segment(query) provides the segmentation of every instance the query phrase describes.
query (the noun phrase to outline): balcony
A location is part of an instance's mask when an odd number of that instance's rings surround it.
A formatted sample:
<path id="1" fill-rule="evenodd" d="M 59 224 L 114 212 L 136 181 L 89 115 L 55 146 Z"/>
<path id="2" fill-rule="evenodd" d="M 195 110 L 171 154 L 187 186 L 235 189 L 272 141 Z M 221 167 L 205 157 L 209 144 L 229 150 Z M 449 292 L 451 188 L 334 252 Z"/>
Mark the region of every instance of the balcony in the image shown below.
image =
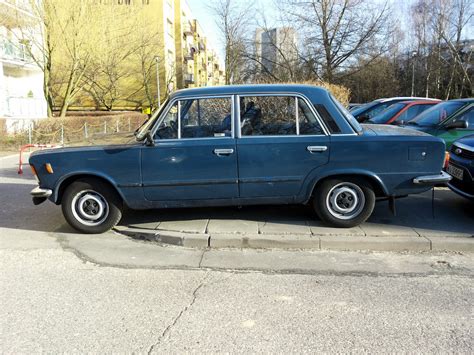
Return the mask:
<path id="1" fill-rule="evenodd" d="M 193 84 L 194 82 L 194 75 L 192 74 L 184 74 L 184 78 L 185 84 Z"/>
<path id="2" fill-rule="evenodd" d="M 21 43 L 5 40 L 0 43 L 0 58 L 12 61 L 19 62 L 22 64 L 28 64 L 33 62 L 33 60 L 26 45 Z"/>
<path id="3" fill-rule="evenodd" d="M 188 23 L 183 23 L 182 26 L 182 31 L 184 35 L 189 36 L 193 36 L 193 31 L 194 33 L 193 27 Z"/>
<path id="4" fill-rule="evenodd" d="M 6 107 L 6 111 L 2 114 L 6 117 L 13 118 L 42 118 L 46 116 L 46 100 L 39 98 L 15 97 L 6 97 L 5 99 Z"/>

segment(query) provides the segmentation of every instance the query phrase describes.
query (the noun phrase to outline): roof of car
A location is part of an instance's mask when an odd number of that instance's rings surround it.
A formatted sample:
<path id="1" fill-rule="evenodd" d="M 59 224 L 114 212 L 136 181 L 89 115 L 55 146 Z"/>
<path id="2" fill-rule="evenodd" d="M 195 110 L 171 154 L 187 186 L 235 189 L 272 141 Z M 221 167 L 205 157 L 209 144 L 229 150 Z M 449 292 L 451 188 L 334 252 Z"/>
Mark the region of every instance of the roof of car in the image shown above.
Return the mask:
<path id="1" fill-rule="evenodd" d="M 467 103 L 474 102 L 474 98 L 465 98 L 461 99 L 452 99 L 445 102 L 465 102 Z"/>
<path id="2" fill-rule="evenodd" d="M 227 94 L 246 93 L 266 93 L 289 92 L 304 92 L 311 91 L 317 93 L 318 91 L 327 93 L 327 90 L 321 87 L 309 85 L 295 84 L 253 84 L 251 85 L 237 85 L 215 86 L 204 87 L 184 89 L 176 91 L 172 96 L 211 95 Z"/>
<path id="3" fill-rule="evenodd" d="M 422 97 L 392 97 L 390 98 L 381 98 L 374 101 L 384 102 L 394 100 L 400 100 L 398 101 L 405 100 L 417 100 L 434 101 L 439 99 L 428 98 Z"/>
<path id="4" fill-rule="evenodd" d="M 436 99 L 432 99 L 428 100 L 424 99 L 425 100 L 413 100 L 401 101 L 400 103 L 412 105 L 427 104 L 436 104 L 442 102 L 442 100 Z"/>

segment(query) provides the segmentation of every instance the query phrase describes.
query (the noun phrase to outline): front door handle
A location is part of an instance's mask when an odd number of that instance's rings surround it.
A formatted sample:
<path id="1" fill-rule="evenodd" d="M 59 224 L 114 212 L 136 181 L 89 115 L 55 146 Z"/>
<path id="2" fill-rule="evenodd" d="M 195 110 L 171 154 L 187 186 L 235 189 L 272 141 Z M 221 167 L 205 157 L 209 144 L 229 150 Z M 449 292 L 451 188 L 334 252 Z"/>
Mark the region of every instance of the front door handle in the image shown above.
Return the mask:
<path id="1" fill-rule="evenodd" d="M 321 152 L 325 152 L 328 148 L 327 146 L 307 146 L 307 150 L 311 153 Z"/>
<path id="2" fill-rule="evenodd" d="M 231 149 L 214 149 L 214 154 L 216 154 L 218 156 L 228 156 L 234 153 L 234 149 L 230 148 Z"/>

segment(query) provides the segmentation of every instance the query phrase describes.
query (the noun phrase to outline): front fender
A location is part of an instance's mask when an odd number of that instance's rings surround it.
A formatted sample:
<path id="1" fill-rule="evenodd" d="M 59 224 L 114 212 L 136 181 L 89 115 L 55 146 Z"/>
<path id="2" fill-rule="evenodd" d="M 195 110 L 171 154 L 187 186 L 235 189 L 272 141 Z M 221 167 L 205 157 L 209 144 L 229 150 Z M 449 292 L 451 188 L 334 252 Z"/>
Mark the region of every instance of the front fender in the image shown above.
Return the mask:
<path id="1" fill-rule="evenodd" d="M 73 181 L 80 178 L 90 177 L 97 178 L 107 181 L 110 185 L 114 187 L 114 188 L 123 200 L 125 201 L 125 198 L 122 192 L 118 187 L 117 183 L 109 176 L 103 173 L 97 171 L 83 170 L 71 172 L 61 177 L 56 183 L 53 189 L 53 194 L 48 198 L 56 204 L 60 204 L 60 192 L 62 187 L 65 182 L 69 181 Z"/>

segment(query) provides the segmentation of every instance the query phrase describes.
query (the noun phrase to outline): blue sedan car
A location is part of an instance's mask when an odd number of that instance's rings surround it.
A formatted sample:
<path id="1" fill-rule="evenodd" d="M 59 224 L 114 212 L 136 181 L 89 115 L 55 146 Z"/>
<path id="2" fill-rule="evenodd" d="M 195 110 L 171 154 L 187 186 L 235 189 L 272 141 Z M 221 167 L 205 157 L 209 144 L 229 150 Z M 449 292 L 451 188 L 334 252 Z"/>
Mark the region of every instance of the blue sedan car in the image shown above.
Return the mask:
<path id="1" fill-rule="evenodd" d="M 453 178 L 448 184 L 448 186 L 451 190 L 464 197 L 474 202 L 474 134 L 460 139 L 454 142 L 450 150 L 450 156 L 449 163 L 446 170 Z"/>
<path id="2" fill-rule="evenodd" d="M 321 219 L 329 225 L 340 227 L 352 227 L 365 221 L 372 213 L 376 199 L 390 199 L 427 190 L 437 184 L 449 181 L 451 177 L 442 171 L 445 147 L 443 140 L 421 132 L 390 126 L 371 125 L 361 126 L 347 110 L 325 89 L 301 85 L 248 85 L 186 89 L 172 94 L 165 104 L 138 130 L 134 139 L 121 145 L 63 148 L 32 153 L 29 161 L 39 180 L 39 186 L 32 191 L 33 201 L 36 205 L 48 199 L 61 206 L 65 218 L 71 226 L 84 233 L 101 233 L 119 223 L 124 205 L 133 209 L 268 204 L 311 204 Z"/>

